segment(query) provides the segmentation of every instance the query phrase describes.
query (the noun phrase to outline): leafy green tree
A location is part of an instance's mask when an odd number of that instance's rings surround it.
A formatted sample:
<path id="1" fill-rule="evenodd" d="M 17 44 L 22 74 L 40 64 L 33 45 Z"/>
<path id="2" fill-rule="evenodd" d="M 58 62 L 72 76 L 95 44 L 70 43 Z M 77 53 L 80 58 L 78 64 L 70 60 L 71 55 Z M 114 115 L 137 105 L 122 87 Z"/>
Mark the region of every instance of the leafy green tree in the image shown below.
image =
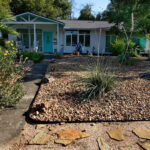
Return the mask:
<path id="1" fill-rule="evenodd" d="M 10 4 L 11 9 L 14 14 L 15 15 L 26 12 L 30 12 L 50 18 L 55 19 L 68 19 L 70 17 L 71 9 L 71 2 L 70 2 L 67 0 L 12 0 Z"/>
<path id="2" fill-rule="evenodd" d="M 114 28 L 113 26 L 113 31 L 117 31 L 115 33 L 123 35 L 126 38 L 127 44 L 126 52 L 130 51 L 129 50 L 129 44 L 133 37 L 141 36 L 145 36 L 146 34 L 147 33 L 142 31 L 148 31 L 149 29 L 149 25 L 146 24 L 149 22 L 149 18 L 148 16 L 150 13 L 150 1 L 148 0 L 123 0 L 125 1 L 119 0 L 111 0 L 111 2 L 106 11 L 104 12 L 103 13 L 104 18 L 110 22 L 115 24 Z"/>
<path id="3" fill-rule="evenodd" d="M 1 36 L 10 34 L 17 35 L 18 35 L 17 32 L 15 32 L 12 28 L 7 26 L 5 22 L 12 20 L 14 20 L 14 19 L 9 9 L 9 4 L 8 6 L 9 2 L 8 1 L 4 1 L 0 0 L 0 33 L 3 35 Z M 5 39 L 2 37 L 0 40 L 0 46 L 3 46 L 4 48 L 5 44 Z"/>
<path id="4" fill-rule="evenodd" d="M 124 26 L 127 31 L 128 32 L 132 31 L 130 30 L 137 32 L 139 31 L 139 24 L 141 19 L 143 19 L 143 17 L 148 15 L 149 13 L 150 15 L 150 1 L 148 0 L 123 0 L 125 1 L 119 0 L 111 0 L 111 2 L 108 6 L 107 10 L 103 12 L 103 19 L 104 17 L 106 21 L 107 20 L 112 23 L 112 22 L 116 24 L 117 26 L 121 24 L 120 23 Z"/>
<path id="5" fill-rule="evenodd" d="M 100 12 L 96 15 L 96 16 L 95 20 L 100 21 L 102 18 L 102 16 Z"/>
<path id="6" fill-rule="evenodd" d="M 79 20 L 95 20 L 95 18 L 93 14 L 92 15 L 92 10 L 90 5 L 88 4 L 85 6 L 84 7 L 80 12 L 80 15 L 78 19 Z"/>

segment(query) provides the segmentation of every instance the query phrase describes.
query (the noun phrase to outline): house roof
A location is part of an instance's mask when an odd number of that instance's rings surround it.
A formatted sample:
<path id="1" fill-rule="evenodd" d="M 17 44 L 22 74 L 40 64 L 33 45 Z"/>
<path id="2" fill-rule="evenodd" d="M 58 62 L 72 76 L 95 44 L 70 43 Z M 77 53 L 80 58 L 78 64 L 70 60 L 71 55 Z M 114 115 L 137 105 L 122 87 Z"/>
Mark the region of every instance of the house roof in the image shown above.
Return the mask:
<path id="1" fill-rule="evenodd" d="M 13 23 L 12 24 L 16 22 L 17 23 L 22 23 L 26 24 L 35 23 L 41 23 L 41 22 L 45 23 L 43 22 L 48 23 L 53 23 L 60 24 L 64 26 L 64 23 L 60 21 L 52 19 L 47 18 L 30 12 L 26 12 L 15 16 L 16 20 L 17 21 L 5 22 L 7 23 L 11 23 L 9 24 Z"/>
<path id="2" fill-rule="evenodd" d="M 83 30 L 88 29 L 108 29 L 112 27 L 113 26 L 115 25 L 112 23 L 110 23 L 106 21 L 94 21 L 80 20 L 59 20 L 65 24 L 65 27 L 63 28 L 68 29 L 78 29 L 82 30 L 83 28 Z"/>

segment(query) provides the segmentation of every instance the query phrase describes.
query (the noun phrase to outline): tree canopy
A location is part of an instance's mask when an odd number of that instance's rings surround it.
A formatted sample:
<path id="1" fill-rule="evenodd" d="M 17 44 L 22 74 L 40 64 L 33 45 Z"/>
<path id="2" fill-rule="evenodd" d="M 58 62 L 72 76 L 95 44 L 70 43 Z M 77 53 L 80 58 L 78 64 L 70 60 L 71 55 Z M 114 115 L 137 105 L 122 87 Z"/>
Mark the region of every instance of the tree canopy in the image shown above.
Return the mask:
<path id="1" fill-rule="evenodd" d="M 123 0 L 125 1 L 119 0 L 111 0 L 111 3 L 108 5 L 107 10 L 106 9 L 103 13 L 103 20 L 107 20 L 112 23 L 112 22 L 116 24 L 117 25 L 121 24 L 126 28 L 127 32 L 134 30 L 135 32 L 139 32 L 143 31 L 146 26 L 147 29 L 148 25 L 146 25 L 149 20 L 148 17 L 150 14 L 150 1 L 148 0 Z"/>
<path id="2" fill-rule="evenodd" d="M 85 5 L 83 9 L 81 9 L 79 18 L 77 19 L 80 20 L 95 20 L 95 16 L 92 14 L 92 10 L 90 5 L 88 3 L 86 6 Z"/>
<path id="3" fill-rule="evenodd" d="M 11 10 L 13 13 L 15 15 L 26 12 L 30 12 L 46 17 L 54 19 L 68 19 L 70 17 L 71 11 L 71 2 L 70 2 L 67 0 L 11 0 L 10 5 Z"/>
<path id="4" fill-rule="evenodd" d="M 7 21 L 14 20 L 14 19 L 10 11 L 9 6 L 9 1 L 6 1 L 0 0 L 0 33 L 3 35 L 11 34 L 18 35 L 12 28 L 7 26 L 5 23 Z M 6 39 L 2 38 L 0 40 L 0 46 L 5 46 L 5 40 Z"/>

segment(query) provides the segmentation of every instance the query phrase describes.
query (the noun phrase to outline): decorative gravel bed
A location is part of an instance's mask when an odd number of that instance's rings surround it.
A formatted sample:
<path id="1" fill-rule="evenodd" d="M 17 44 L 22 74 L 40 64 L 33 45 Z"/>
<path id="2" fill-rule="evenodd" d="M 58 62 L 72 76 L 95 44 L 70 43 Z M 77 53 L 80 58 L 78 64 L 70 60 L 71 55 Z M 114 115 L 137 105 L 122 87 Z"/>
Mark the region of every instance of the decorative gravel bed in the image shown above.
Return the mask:
<path id="1" fill-rule="evenodd" d="M 137 64 L 134 66 L 126 66 L 124 65 L 119 67 L 119 63 L 118 63 L 116 58 L 110 56 L 106 58 L 107 62 L 109 59 L 109 65 L 113 72 L 115 71 L 116 78 L 118 79 L 116 86 L 113 90 L 105 94 L 103 98 L 96 100 L 87 101 L 82 98 L 79 93 L 83 89 L 83 85 L 77 81 L 77 77 L 86 73 L 86 69 L 89 64 L 93 65 L 92 64 L 97 61 L 97 57 L 79 56 L 80 57 L 75 56 L 71 57 L 67 56 L 62 59 L 58 60 L 57 59 L 55 63 L 51 63 L 47 72 L 51 81 L 50 83 L 42 84 L 38 94 L 33 105 L 29 116 L 34 120 L 38 121 L 55 122 L 66 122 L 89 121 L 113 121 L 146 120 L 150 120 L 150 80 L 149 76 L 150 68 L 150 62 L 145 60 L 147 58 L 141 58 L 137 60 Z M 99 58 L 100 60 L 104 59 L 104 56 Z"/>

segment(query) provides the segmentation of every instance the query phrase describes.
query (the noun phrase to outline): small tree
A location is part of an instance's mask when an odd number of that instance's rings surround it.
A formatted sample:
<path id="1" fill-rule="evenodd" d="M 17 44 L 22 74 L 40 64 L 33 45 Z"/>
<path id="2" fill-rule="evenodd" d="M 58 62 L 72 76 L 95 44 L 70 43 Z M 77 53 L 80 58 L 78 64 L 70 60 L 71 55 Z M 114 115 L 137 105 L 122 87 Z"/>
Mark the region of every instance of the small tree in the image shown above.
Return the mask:
<path id="1" fill-rule="evenodd" d="M 88 4 L 85 6 L 84 7 L 80 12 L 80 15 L 78 19 L 79 20 L 95 20 L 95 18 L 93 14 L 92 13 L 91 5 Z"/>
<path id="2" fill-rule="evenodd" d="M 101 13 L 99 12 L 96 16 L 95 20 L 100 21 L 102 17 Z"/>
<path id="3" fill-rule="evenodd" d="M 145 27 L 143 26 L 139 26 L 139 24 L 143 18 L 149 14 L 150 14 L 150 2 L 147 0 L 123 0 L 125 1 L 119 0 L 111 0 L 111 3 L 108 8 L 106 12 L 105 10 L 105 15 L 108 21 L 112 23 L 112 22 L 115 23 L 115 31 L 117 31 L 118 35 L 123 35 L 127 42 L 126 50 L 125 55 L 129 50 L 129 45 L 134 36 L 146 36 L 140 31 L 145 30 Z"/>

